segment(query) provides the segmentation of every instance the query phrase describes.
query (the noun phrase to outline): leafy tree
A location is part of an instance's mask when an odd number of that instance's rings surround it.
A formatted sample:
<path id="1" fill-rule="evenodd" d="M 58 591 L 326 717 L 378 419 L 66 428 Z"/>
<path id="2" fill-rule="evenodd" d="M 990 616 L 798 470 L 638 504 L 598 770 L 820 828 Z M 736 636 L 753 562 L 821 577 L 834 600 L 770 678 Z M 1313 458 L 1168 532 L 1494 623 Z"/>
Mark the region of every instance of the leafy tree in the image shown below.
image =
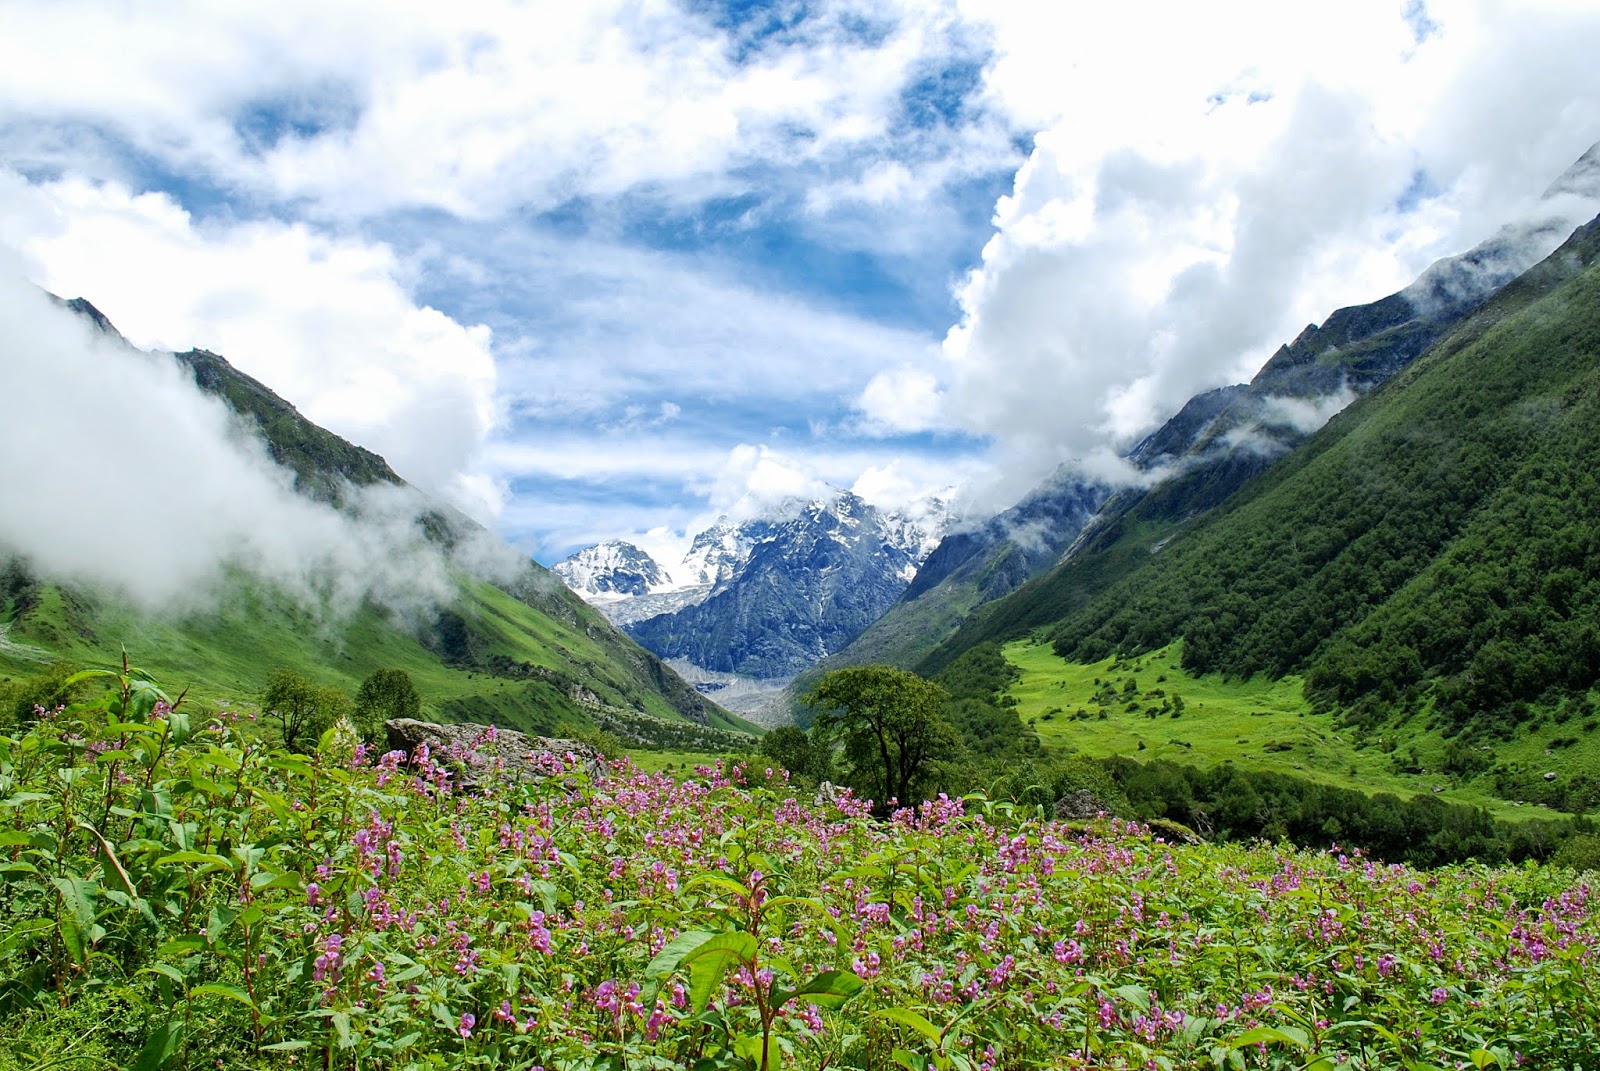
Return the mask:
<path id="1" fill-rule="evenodd" d="M 385 721 L 404 718 L 417 719 L 421 712 L 421 699 L 410 677 L 403 669 L 385 668 L 374 671 L 360 685 L 355 700 L 353 723 L 363 738 L 372 739 L 382 733 Z"/>
<path id="2" fill-rule="evenodd" d="M 948 695 L 942 687 L 904 670 L 881 664 L 843 668 L 826 674 L 804 700 L 821 711 L 816 722 L 825 739 L 840 741 L 854 782 L 876 799 L 880 810 L 886 809 L 888 799 L 911 803 L 938 759 L 949 755 L 960 745 L 942 710 Z"/>
<path id="3" fill-rule="evenodd" d="M 277 724 L 285 746 L 293 750 L 309 750 L 325 731 L 341 718 L 350 719 L 355 711 L 348 695 L 337 688 L 318 685 L 302 675 L 286 667 L 281 667 L 272 673 L 261 695 L 260 706 L 266 719 Z"/>
<path id="4" fill-rule="evenodd" d="M 827 741 L 815 738 L 797 726 L 784 726 L 770 731 L 761 739 L 760 753 L 777 765 L 781 766 L 804 785 L 815 785 L 831 776 L 831 757 Z"/>

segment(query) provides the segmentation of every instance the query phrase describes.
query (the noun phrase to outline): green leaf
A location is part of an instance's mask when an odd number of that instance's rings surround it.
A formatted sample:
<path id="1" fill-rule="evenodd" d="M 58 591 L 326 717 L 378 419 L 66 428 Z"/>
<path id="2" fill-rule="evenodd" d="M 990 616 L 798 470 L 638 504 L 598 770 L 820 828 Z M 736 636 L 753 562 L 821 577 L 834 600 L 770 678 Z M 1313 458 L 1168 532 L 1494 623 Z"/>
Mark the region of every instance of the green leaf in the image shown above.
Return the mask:
<path id="1" fill-rule="evenodd" d="M 703 874 L 695 877 L 683 885 L 683 890 L 687 891 L 700 885 L 710 885 L 724 890 L 744 900 L 748 900 L 750 895 L 749 890 L 742 884 L 722 875 L 714 874 Z"/>
<path id="2" fill-rule="evenodd" d="M 1115 988 L 1113 993 L 1134 1006 L 1142 1013 L 1148 1011 L 1150 1006 L 1150 997 L 1147 990 L 1137 985 L 1129 984 Z"/>
<path id="3" fill-rule="evenodd" d="M 109 670 L 99 669 L 87 669 L 72 674 L 65 679 L 62 684 L 63 689 L 67 688 L 86 680 L 105 678 L 120 678 L 120 674 Z"/>
<path id="4" fill-rule="evenodd" d="M 80 820 L 74 819 L 74 827 L 88 832 L 97 842 L 105 858 L 112 870 L 117 876 L 128 895 L 137 901 L 138 893 L 130 877 L 118 858 L 110 843 L 104 838 L 96 828 Z"/>
<path id="5" fill-rule="evenodd" d="M 161 975 L 175 981 L 181 986 L 187 986 L 187 979 L 184 973 L 172 965 L 158 961 L 153 963 L 149 966 L 141 969 L 138 973 L 152 973 Z"/>
<path id="6" fill-rule="evenodd" d="M 255 1002 L 251 999 L 247 992 L 239 987 L 225 983 L 207 983 L 196 987 L 190 991 L 190 996 L 212 995 L 235 1001 L 253 1009 L 257 1008 Z"/>
<path id="7" fill-rule="evenodd" d="M 864 983 L 854 972 L 834 970 L 820 973 L 799 989 L 789 994 L 779 1003 L 780 1007 L 790 1000 L 802 998 L 821 1007 L 837 1008 L 862 991 Z"/>
<path id="8" fill-rule="evenodd" d="M 218 869 L 226 871 L 233 871 L 233 865 L 229 860 L 215 853 L 207 853 L 190 850 L 183 850 L 163 857 L 155 861 L 156 867 L 174 863 L 185 864 L 201 864 L 206 869 Z"/>
<path id="9" fill-rule="evenodd" d="M 685 956 L 716 935 L 706 931 L 688 931 L 681 934 L 666 945 L 651 961 L 645 970 L 646 979 L 656 979 L 670 974 L 680 966 Z"/>
<path id="10" fill-rule="evenodd" d="M 1309 1048 L 1307 1036 L 1299 1028 L 1287 1027 L 1281 1029 L 1265 1026 L 1260 1026 L 1247 1031 L 1229 1043 L 1234 1050 L 1262 1043 L 1283 1043 L 1302 1049 Z"/>
<path id="11" fill-rule="evenodd" d="M 89 934 L 94 926 L 97 886 L 92 881 L 73 875 L 51 879 L 61 898 L 63 908 L 62 919 L 72 918 L 82 934 Z"/>
<path id="12" fill-rule="evenodd" d="M 63 943 L 72 959 L 79 964 L 88 964 L 88 947 L 83 930 L 71 911 L 62 913 L 58 921 Z"/>
<path id="13" fill-rule="evenodd" d="M 766 1037 L 765 1058 L 763 1063 L 763 1038 L 759 1035 L 751 1035 L 739 1038 L 730 1046 L 735 1054 L 749 1061 L 752 1066 L 759 1068 L 764 1066 L 771 1071 L 775 1071 L 783 1066 L 782 1052 L 779 1046 L 777 1034 L 775 1030 Z"/>
<path id="14" fill-rule="evenodd" d="M 339 1041 L 339 1048 L 347 1049 L 355 1046 L 355 1039 L 352 1035 L 349 1013 L 342 1011 L 335 1011 L 332 1015 L 332 1019 Z"/>
<path id="15" fill-rule="evenodd" d="M 711 936 L 685 955 L 681 964 L 689 969 L 691 1007 L 696 1011 L 702 1011 L 707 1007 L 713 993 L 729 966 L 736 962 L 753 960 L 757 950 L 757 940 L 750 934 L 738 931 L 731 931 Z"/>
<path id="16" fill-rule="evenodd" d="M 910 1028 L 929 1040 L 937 1049 L 942 1043 L 942 1031 L 920 1013 L 904 1007 L 893 1007 L 874 1012 L 872 1017 L 889 1020 Z"/>
<path id="17" fill-rule="evenodd" d="M 163 1024 L 153 1031 L 132 1067 L 132 1071 L 157 1071 L 166 1066 L 178 1049 L 182 1038 L 183 1024 L 181 1020 L 174 1020 Z"/>

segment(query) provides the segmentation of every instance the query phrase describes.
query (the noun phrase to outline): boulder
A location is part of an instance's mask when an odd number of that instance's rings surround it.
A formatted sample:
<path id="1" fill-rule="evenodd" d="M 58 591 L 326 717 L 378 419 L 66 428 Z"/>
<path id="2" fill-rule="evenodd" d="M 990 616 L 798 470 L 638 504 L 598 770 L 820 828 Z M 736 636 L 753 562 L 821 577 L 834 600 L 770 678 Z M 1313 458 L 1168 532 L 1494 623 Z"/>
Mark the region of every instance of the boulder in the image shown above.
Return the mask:
<path id="1" fill-rule="evenodd" d="M 1087 821 L 1103 815 L 1108 817 L 1112 816 L 1111 810 L 1089 789 L 1080 789 L 1057 800 L 1054 806 L 1054 816 L 1057 820 L 1068 821 Z"/>
<path id="2" fill-rule="evenodd" d="M 429 762 L 450 769 L 454 791 L 478 793 L 496 781 L 536 781 L 563 771 L 574 763 L 594 778 L 605 770 L 606 757 L 594 746 L 572 739 L 539 737 L 490 726 L 464 723 L 438 724 L 409 719 L 396 719 L 385 722 L 388 748 L 405 753 L 407 764 L 416 764 L 421 746 L 426 745 Z"/>

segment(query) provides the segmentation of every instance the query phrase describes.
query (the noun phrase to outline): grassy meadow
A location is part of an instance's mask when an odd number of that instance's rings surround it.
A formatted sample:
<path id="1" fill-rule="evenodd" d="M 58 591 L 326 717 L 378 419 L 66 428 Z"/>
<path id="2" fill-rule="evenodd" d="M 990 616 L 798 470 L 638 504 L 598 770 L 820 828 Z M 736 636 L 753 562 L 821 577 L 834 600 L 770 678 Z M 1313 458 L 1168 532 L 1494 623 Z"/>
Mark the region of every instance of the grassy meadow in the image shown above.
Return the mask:
<path id="1" fill-rule="evenodd" d="M 1182 670 L 1179 643 L 1136 657 L 1075 664 L 1061 659 L 1047 642 L 1027 638 L 1004 646 L 1005 657 L 1022 675 L 1007 690 L 1022 721 L 1037 731 L 1043 744 L 1099 758 L 1114 755 L 1203 766 L 1230 761 L 1249 769 L 1293 774 L 1340 787 L 1410 796 L 1430 792 L 1449 802 L 1486 806 L 1499 818 L 1549 816 L 1549 810 L 1497 797 L 1488 777 L 1465 778 L 1440 771 L 1445 742 L 1439 733 L 1417 725 L 1365 735 L 1339 725 L 1335 714 L 1315 714 L 1302 694 L 1302 679 L 1291 675 L 1274 680 L 1261 673 L 1242 681 L 1211 674 L 1198 677 Z M 1552 769 L 1593 769 L 1600 758 L 1600 743 L 1590 734 L 1563 747 L 1562 726 L 1553 724 L 1483 753 L 1488 760 Z"/>

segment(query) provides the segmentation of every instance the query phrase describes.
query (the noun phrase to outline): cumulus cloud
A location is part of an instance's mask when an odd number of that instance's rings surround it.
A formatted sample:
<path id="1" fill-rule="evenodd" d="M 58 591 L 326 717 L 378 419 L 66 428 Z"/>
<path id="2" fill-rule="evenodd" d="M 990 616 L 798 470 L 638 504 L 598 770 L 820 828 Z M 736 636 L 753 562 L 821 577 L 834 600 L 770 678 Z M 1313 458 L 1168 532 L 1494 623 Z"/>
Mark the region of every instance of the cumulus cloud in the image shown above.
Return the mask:
<path id="1" fill-rule="evenodd" d="M 22 252 L 34 279 L 53 292 L 91 299 L 137 346 L 180 351 L 195 347 L 213 350 L 293 402 L 309 419 L 384 456 L 403 477 L 482 520 L 493 519 L 504 491 L 482 467 L 481 449 L 497 421 L 496 372 L 488 327 L 462 325 L 435 309 L 414 303 L 405 284 L 407 268 L 386 245 L 329 236 L 302 224 L 271 221 L 200 223 L 163 193 L 135 194 L 119 184 L 67 179 L 35 186 L 0 170 L 0 241 Z"/>
<path id="2" fill-rule="evenodd" d="M 936 374 L 924 368 L 900 366 L 878 373 L 869 381 L 856 401 L 856 407 L 865 418 L 865 430 L 870 433 L 889 434 L 913 433 L 939 427 L 946 423 L 941 416 L 941 392 Z"/>
<path id="3" fill-rule="evenodd" d="M 7 401 L 0 428 L 0 549 L 23 557 L 44 576 L 122 592 L 147 610 L 184 612 L 213 605 L 237 570 L 259 576 L 331 621 L 371 600 L 413 620 L 454 599 L 450 562 L 426 539 L 416 520 L 426 503 L 409 489 L 384 486 L 353 492 L 353 515 L 309 500 L 292 491 L 292 476 L 270 462 L 258 440 L 221 401 L 202 393 L 170 354 L 135 352 L 47 298 L 10 263 L 0 266 L 0 321 L 7 325 L 0 360 L 0 393 Z M 507 572 L 507 555 L 468 539 L 455 566 Z"/>
<path id="4" fill-rule="evenodd" d="M 1041 124 L 1032 154 L 997 207 L 994 234 L 958 293 L 963 315 L 945 339 L 944 412 L 959 428 L 990 437 L 1033 480 L 1060 462 L 1125 447 L 1200 390 L 1248 378 L 1277 344 L 1341 305 L 1372 300 L 1403 285 L 1436 256 L 1460 251 L 1486 236 L 1476 222 L 1505 222 L 1600 133 L 1600 72 L 1571 41 L 1597 31 L 1594 12 L 1549 8 L 1507 40 L 1486 32 L 1486 13 L 1473 3 L 1440 5 L 1425 40 L 1393 5 L 1344 5 L 1317 13 L 1275 4 L 1234 4 L 1226 18 L 1210 7 L 1163 7 L 1161 34 L 1141 29 L 1150 12 L 1063 7 L 1052 29 L 1027 4 L 983 6 L 997 28 L 997 58 L 988 73 L 988 91 L 1001 107 Z M 1439 129 L 1474 111 L 1452 95 L 1494 101 L 1493 112 L 1544 116 L 1533 139 L 1504 128 L 1469 154 Z M 1075 36 L 1139 42 L 1138 52 L 1084 49 L 1063 64 L 1058 49 Z M 1482 74 L 1516 63 L 1521 74 L 1497 81 Z M 1527 155 L 1532 140 L 1539 165 L 1508 162 Z"/>
<path id="5" fill-rule="evenodd" d="M 1128 6 L 1040 4 L 1033 0 L 829 0 L 753 14 L 700 4 L 483 0 L 457 4 L 284 0 L 269 11 L 183 0 L 162 7 L 14 0 L 0 45 L 0 155 L 29 178 L 0 189 L 0 220 L 41 283 L 100 302 L 141 344 L 216 348 L 336 430 L 381 452 L 405 475 L 487 518 L 520 473 L 567 462 L 586 493 L 660 473 L 692 496 L 671 506 L 669 528 L 712 499 L 738 499 L 737 444 L 765 443 L 824 481 L 851 485 L 895 448 L 934 466 L 949 459 L 928 444 L 964 442 L 963 476 L 998 482 L 968 495 L 1003 508 L 1064 460 L 1101 476 L 1118 471 L 1117 452 L 1201 389 L 1248 378 L 1277 345 L 1338 306 L 1378 298 L 1517 215 L 1600 131 L 1600 13 L 1579 0 L 1534 0 L 1509 12 L 1498 0 L 1362 1 L 1316 7 L 1261 0 Z M 548 542 L 620 517 L 568 494 L 508 504 L 500 523 Z M 956 254 L 993 187 L 1014 172 L 986 245 Z M 826 297 L 815 276 L 867 257 L 882 295 L 862 296 L 842 277 Z M 951 319 L 928 322 L 946 275 L 955 275 Z M 438 236 L 437 248 L 415 248 L 406 231 Z M 774 295 L 798 280 L 816 300 Z"/>
<path id="6" fill-rule="evenodd" d="M 237 187 L 279 199 L 308 201 L 333 216 L 364 215 L 403 205 L 426 205 L 466 217 L 491 218 L 513 207 L 551 208 L 577 193 L 602 197 L 646 187 L 667 198 L 691 200 L 748 187 L 737 171 L 748 164 L 827 164 L 892 137 L 900 90 L 928 59 L 962 46 L 963 26 L 944 5 L 819 3 L 785 33 L 757 36 L 724 24 L 697 5 L 490 0 L 468 4 L 285 1 L 268 12 L 192 0 L 164 6 L 161 20 L 138 8 L 21 0 L 10 9 L 14 32 L 0 46 L 0 94 L 36 121 L 72 125 L 90 115 L 140 152 L 215 175 Z M 61 138 L 26 138 L 28 123 L 11 136 L 46 162 L 77 161 L 82 147 Z"/>

